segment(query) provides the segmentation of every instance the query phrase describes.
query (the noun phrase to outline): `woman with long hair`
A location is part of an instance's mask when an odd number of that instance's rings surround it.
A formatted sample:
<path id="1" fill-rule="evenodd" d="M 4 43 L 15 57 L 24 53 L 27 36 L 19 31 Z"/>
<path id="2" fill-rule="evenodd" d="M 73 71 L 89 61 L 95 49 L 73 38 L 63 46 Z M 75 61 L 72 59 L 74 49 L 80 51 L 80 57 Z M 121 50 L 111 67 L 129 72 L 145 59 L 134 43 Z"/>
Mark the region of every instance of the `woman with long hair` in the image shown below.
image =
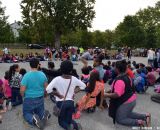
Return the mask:
<path id="1" fill-rule="evenodd" d="M 22 97 L 20 93 L 20 85 L 21 87 L 20 83 L 22 78 L 23 77 L 19 74 L 20 68 L 18 64 L 14 64 L 10 67 L 9 72 L 9 80 L 8 78 L 9 82 L 12 92 L 12 96 L 11 98 L 12 106 L 16 106 L 22 104 L 23 100 L 22 101 Z"/>
<path id="2" fill-rule="evenodd" d="M 89 81 L 88 85 L 86 89 L 86 95 L 83 96 L 82 99 L 79 100 L 77 104 L 78 110 L 78 111 L 87 110 L 89 111 L 90 109 L 91 107 L 91 109 L 96 107 L 96 97 L 101 93 L 100 103 L 99 107 L 102 108 L 103 108 L 103 104 L 104 90 L 104 82 L 103 84 L 100 80 L 99 73 L 96 71 L 92 71 L 94 72 L 91 72 Z"/>

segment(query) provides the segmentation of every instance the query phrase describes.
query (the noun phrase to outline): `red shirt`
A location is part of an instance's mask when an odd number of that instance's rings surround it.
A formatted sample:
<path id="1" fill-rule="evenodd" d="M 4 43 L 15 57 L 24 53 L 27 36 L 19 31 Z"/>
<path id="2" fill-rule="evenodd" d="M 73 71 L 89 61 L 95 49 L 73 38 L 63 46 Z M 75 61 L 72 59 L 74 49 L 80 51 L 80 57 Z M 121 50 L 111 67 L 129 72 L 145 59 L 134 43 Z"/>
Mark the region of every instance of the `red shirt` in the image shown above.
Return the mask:
<path id="1" fill-rule="evenodd" d="M 134 74 L 131 69 L 127 68 L 127 74 L 132 80 L 134 78 Z"/>

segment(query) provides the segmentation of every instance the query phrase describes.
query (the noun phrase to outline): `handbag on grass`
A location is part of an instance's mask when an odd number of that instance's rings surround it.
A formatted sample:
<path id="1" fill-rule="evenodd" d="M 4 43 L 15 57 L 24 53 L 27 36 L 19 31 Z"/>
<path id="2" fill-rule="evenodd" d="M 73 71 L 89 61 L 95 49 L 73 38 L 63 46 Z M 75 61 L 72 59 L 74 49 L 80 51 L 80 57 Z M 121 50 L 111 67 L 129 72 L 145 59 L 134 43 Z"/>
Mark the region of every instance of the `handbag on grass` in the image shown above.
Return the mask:
<path id="1" fill-rule="evenodd" d="M 64 104 L 64 100 L 65 101 L 70 88 L 72 80 L 72 76 L 71 78 L 67 89 L 63 102 L 62 103 L 61 108 L 58 108 L 56 104 L 53 108 L 53 115 L 55 115 L 57 117 L 60 115 L 62 108 Z"/>

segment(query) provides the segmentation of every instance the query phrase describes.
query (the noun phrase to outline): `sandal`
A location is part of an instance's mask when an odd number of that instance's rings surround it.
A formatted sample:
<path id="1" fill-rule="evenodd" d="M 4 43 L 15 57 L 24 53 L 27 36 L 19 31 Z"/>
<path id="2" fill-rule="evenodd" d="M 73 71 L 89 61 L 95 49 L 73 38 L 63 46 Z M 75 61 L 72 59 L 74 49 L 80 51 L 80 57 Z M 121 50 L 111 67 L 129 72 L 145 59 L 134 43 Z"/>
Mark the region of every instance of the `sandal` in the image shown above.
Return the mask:
<path id="1" fill-rule="evenodd" d="M 147 114 L 146 115 L 146 125 L 147 127 L 151 127 L 151 114 L 149 113 Z"/>

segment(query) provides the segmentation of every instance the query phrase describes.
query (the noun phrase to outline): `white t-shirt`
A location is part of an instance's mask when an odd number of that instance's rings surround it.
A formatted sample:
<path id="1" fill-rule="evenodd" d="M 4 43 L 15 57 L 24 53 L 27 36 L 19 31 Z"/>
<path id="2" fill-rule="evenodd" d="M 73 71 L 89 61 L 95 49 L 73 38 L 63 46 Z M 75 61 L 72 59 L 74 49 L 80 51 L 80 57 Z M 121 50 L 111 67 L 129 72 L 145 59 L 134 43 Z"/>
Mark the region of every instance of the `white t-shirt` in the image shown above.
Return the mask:
<path id="1" fill-rule="evenodd" d="M 8 48 L 6 48 L 3 50 L 4 54 L 8 54 L 9 52 Z"/>
<path id="2" fill-rule="evenodd" d="M 65 96 L 70 80 L 71 79 L 65 79 L 61 76 L 59 76 L 57 77 L 51 81 L 51 82 L 47 87 L 46 89 L 47 93 L 51 93 L 53 90 L 54 87 L 61 95 Z M 66 99 L 67 100 L 73 100 L 74 91 L 77 86 L 81 88 L 79 89 L 85 89 L 86 85 L 80 80 L 73 76 L 72 75 L 72 80 L 71 85 L 68 92 Z M 61 99 L 57 97 L 56 97 L 56 101 L 62 101 L 65 99 Z"/>
<path id="3" fill-rule="evenodd" d="M 154 60 L 155 56 L 155 52 L 151 50 L 149 50 L 148 53 L 148 59 L 150 60 Z"/>

